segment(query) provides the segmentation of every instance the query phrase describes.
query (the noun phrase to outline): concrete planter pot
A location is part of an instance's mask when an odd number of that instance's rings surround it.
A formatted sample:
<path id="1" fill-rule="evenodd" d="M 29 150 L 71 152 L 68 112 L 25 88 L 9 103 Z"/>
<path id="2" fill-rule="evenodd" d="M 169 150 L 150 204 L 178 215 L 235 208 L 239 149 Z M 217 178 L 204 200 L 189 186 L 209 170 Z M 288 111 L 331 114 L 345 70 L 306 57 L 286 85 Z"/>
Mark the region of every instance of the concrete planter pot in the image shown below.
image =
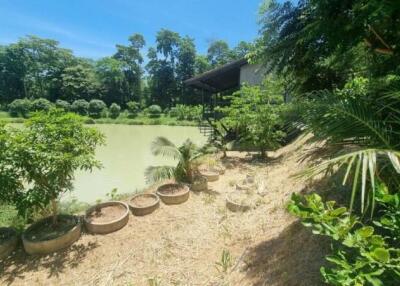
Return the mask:
<path id="1" fill-rule="evenodd" d="M 233 212 L 243 212 L 247 211 L 251 209 L 251 206 L 246 204 L 240 203 L 232 199 L 232 197 L 228 195 L 226 198 L 226 205 L 229 210 Z"/>
<path id="2" fill-rule="evenodd" d="M 84 219 L 85 226 L 88 232 L 95 234 L 105 234 L 113 232 L 118 230 L 124 227 L 128 223 L 129 219 L 129 208 L 127 204 L 123 202 L 117 201 L 112 201 L 110 202 L 100 203 L 89 208 L 86 212 Z M 98 210 L 108 207 L 114 207 L 112 206 L 121 207 L 123 210 L 118 218 L 103 222 L 96 222 L 91 219 L 90 215 Z"/>
<path id="3" fill-rule="evenodd" d="M 23 244 L 25 251 L 29 254 L 48 254 L 71 246 L 74 242 L 78 240 L 81 235 L 81 223 L 78 217 L 67 215 L 59 215 L 58 218 L 69 219 L 74 220 L 76 224 L 71 229 L 59 236 L 53 239 L 45 240 L 34 240 L 30 239 L 28 233 L 42 224 L 47 223 L 52 220 L 52 217 L 48 217 L 37 222 L 32 225 L 23 233 L 22 238 Z"/>
<path id="4" fill-rule="evenodd" d="M 133 196 L 129 201 L 129 206 L 133 215 L 138 216 L 144 216 L 150 214 L 156 210 L 159 206 L 160 205 L 160 201 L 159 197 L 155 194 L 140 194 Z M 153 199 L 153 202 L 149 204 L 144 205 L 140 205 L 134 201 L 142 198 L 147 199 Z"/>
<path id="5" fill-rule="evenodd" d="M 0 237 L 2 238 L 0 241 L 0 259 L 4 259 L 8 257 L 15 249 L 17 245 L 18 240 L 18 236 L 16 230 L 13 228 L 5 227 L 1 227 L 0 230 Z"/>
<path id="6" fill-rule="evenodd" d="M 188 200 L 190 193 L 189 187 L 187 185 L 175 183 L 170 183 L 172 184 L 164 184 L 157 188 L 157 194 L 163 202 L 163 203 L 168 205 L 179 204 L 186 202 Z"/>
<path id="7" fill-rule="evenodd" d="M 191 184 L 190 188 L 192 191 L 197 192 L 206 191 L 208 188 L 208 182 L 207 178 L 203 177 L 204 176 L 200 176 L 195 178 L 193 183 Z"/>
<path id="8" fill-rule="evenodd" d="M 206 178 L 208 182 L 214 182 L 218 180 L 219 178 L 219 172 L 212 170 L 206 170 L 204 171 L 200 171 L 201 176 L 202 176 Z"/>

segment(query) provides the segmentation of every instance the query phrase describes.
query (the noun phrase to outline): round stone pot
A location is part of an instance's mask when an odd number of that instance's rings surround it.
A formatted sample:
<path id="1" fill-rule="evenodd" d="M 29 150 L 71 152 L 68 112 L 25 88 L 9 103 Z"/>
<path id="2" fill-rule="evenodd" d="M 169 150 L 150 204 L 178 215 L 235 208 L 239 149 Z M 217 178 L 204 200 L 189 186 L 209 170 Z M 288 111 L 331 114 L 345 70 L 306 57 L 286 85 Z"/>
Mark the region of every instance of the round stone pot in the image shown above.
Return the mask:
<path id="1" fill-rule="evenodd" d="M 243 212 L 247 211 L 251 209 L 251 206 L 249 205 L 243 204 L 236 202 L 228 195 L 226 198 L 226 205 L 229 210 L 233 212 Z"/>
<path id="2" fill-rule="evenodd" d="M 85 226 L 88 232 L 95 234 L 105 234 L 113 232 L 118 230 L 124 227 L 128 223 L 129 219 L 129 208 L 127 204 L 123 202 L 117 201 L 112 201 L 110 202 L 100 203 L 89 208 L 86 212 L 84 219 Z M 114 206 L 119 206 L 123 208 L 123 210 L 118 218 L 103 222 L 97 222 L 93 221 L 89 216 L 94 212 L 103 208 L 107 207 L 111 207 Z"/>
<path id="3" fill-rule="evenodd" d="M 1 227 L 0 230 L 0 237 L 3 237 L 0 241 L 0 259 L 4 259 L 8 257 L 15 249 L 17 245 L 18 240 L 18 236 L 16 231 L 14 228 L 6 227 Z"/>
<path id="4" fill-rule="evenodd" d="M 28 233 L 34 229 L 44 224 L 51 222 L 52 217 L 48 217 L 41 220 L 33 224 L 27 229 L 25 231 L 22 236 L 23 245 L 25 250 L 28 254 L 48 254 L 71 246 L 74 242 L 78 240 L 81 235 L 81 224 L 80 219 L 74 216 L 68 215 L 59 215 L 58 218 L 61 219 L 69 219 L 74 220 L 76 224 L 71 229 L 59 236 L 55 238 L 46 240 L 30 240 Z"/>
<path id="5" fill-rule="evenodd" d="M 208 182 L 214 182 L 218 180 L 219 178 L 219 172 L 212 170 L 206 170 L 204 171 L 200 171 L 201 176 L 202 176 L 206 178 Z"/>
<path id="6" fill-rule="evenodd" d="M 160 201 L 159 197 L 155 194 L 140 194 L 133 196 L 129 201 L 129 206 L 133 215 L 138 216 L 144 216 L 150 214 L 156 210 L 159 206 L 160 205 Z M 153 199 L 153 202 L 147 205 L 139 205 L 135 203 L 135 199 L 141 199 L 139 198 L 149 199 Z"/>
<path id="7" fill-rule="evenodd" d="M 172 183 L 168 184 L 164 184 L 157 188 L 157 194 L 163 202 L 163 203 L 168 205 L 179 204 L 186 202 L 188 200 L 190 193 L 189 187 L 187 185 L 175 183 Z"/>
<path id="8" fill-rule="evenodd" d="M 203 177 L 204 176 L 200 176 L 195 178 L 193 183 L 191 184 L 190 189 L 195 192 L 206 191 L 208 188 L 208 182 L 207 178 Z"/>

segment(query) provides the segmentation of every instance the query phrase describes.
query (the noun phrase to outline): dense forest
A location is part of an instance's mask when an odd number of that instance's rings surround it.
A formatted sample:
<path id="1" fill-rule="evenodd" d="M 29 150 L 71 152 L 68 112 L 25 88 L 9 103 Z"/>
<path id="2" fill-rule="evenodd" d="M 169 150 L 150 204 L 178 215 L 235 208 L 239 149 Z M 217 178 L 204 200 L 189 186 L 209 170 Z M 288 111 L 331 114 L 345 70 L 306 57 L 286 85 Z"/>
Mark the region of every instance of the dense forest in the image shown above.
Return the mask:
<path id="1" fill-rule="evenodd" d="M 52 102 L 63 100 L 71 103 L 76 100 L 82 99 L 88 101 L 95 99 L 101 99 L 108 105 L 116 103 L 124 108 L 127 102 L 134 101 L 145 107 L 155 103 L 163 108 L 170 107 L 178 103 L 194 104 L 197 97 L 189 97 L 194 91 L 184 87 L 183 81 L 195 75 L 244 56 L 249 50 L 251 45 L 245 42 L 240 42 L 237 47 L 230 49 L 226 41 L 218 40 L 211 42 L 206 55 L 199 54 L 196 50 L 194 39 L 187 36 L 183 37 L 177 33 L 163 28 L 157 33 L 155 46 L 148 48 L 146 55 L 142 54 L 147 42 L 141 34 L 134 34 L 128 38 L 129 45 L 116 44 L 116 53 L 110 56 L 96 60 L 74 56 L 72 51 L 61 47 L 57 41 L 33 36 L 27 36 L 14 43 L 0 47 L 0 103 L 7 104 L 16 99 L 25 98 L 33 99 L 44 98 Z"/>

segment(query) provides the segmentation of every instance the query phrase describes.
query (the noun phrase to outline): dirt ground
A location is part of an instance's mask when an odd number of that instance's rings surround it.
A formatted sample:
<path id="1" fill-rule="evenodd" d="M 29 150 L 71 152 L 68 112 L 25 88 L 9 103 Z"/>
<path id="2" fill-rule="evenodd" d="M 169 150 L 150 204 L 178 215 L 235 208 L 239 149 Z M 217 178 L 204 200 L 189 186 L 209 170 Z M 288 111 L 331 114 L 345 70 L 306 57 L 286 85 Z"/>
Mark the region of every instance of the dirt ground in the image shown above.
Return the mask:
<path id="1" fill-rule="evenodd" d="M 324 260 L 323 256 L 327 249 L 327 243 L 319 237 L 313 235 L 285 211 L 285 206 L 292 192 L 306 192 L 313 188 L 310 184 L 291 176 L 302 170 L 310 162 L 302 157 L 307 151 L 316 147 L 305 143 L 307 138 L 300 138 L 293 143 L 270 154 L 267 162 L 255 161 L 248 153 L 228 152 L 228 158 L 223 161 L 227 169 L 217 182 L 209 183 L 209 192 L 191 193 L 190 199 L 182 205 L 168 206 L 162 204 L 153 214 L 143 217 L 135 217 L 131 215 L 128 225 L 117 232 L 106 235 L 95 235 L 85 234 L 69 249 L 47 256 L 26 256 L 21 249 L 11 258 L 0 264 L 0 285 L 144 285 L 148 286 L 171 285 L 237 285 L 241 286 L 254 285 L 310 286 L 321 285 L 319 269 Z M 225 204 L 226 195 L 234 190 L 236 184 L 245 179 L 247 174 L 254 174 L 258 193 L 260 197 L 257 208 L 244 213 L 233 213 L 227 210 Z M 225 273 L 220 265 L 223 250 L 231 260 Z"/>

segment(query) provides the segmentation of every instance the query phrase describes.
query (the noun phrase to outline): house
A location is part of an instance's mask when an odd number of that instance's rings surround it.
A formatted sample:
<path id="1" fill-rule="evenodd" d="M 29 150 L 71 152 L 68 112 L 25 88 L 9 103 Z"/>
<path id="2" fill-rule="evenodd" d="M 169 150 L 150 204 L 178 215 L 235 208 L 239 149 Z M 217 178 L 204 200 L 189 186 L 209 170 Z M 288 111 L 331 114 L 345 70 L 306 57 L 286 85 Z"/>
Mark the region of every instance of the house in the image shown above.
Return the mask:
<path id="1" fill-rule="evenodd" d="M 255 64 L 250 64 L 247 59 L 244 58 L 224 65 L 189 79 L 184 82 L 186 86 L 197 89 L 201 91 L 203 110 L 203 120 L 207 122 L 207 124 L 200 124 L 200 131 L 204 134 L 211 137 L 215 135 L 215 132 L 219 133 L 216 123 L 223 116 L 216 109 L 217 106 L 223 106 L 229 103 L 223 98 L 224 94 L 233 92 L 239 89 L 241 85 L 245 84 L 254 85 L 260 85 L 265 75 L 265 69 L 263 69 L 261 65 Z M 230 132 L 222 125 L 222 128 L 228 133 Z"/>

